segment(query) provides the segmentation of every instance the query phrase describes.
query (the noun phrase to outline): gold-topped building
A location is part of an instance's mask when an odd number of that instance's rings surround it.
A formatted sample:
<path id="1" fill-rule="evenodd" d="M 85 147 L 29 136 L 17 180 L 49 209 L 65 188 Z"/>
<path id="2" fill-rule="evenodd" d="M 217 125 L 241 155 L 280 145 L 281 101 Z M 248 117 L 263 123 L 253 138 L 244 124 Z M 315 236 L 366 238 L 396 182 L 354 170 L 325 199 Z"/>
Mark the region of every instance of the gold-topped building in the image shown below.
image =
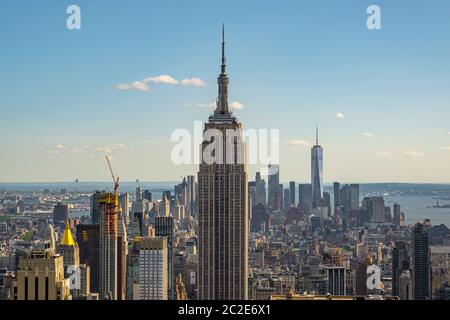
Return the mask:
<path id="1" fill-rule="evenodd" d="M 204 141 L 201 146 L 202 158 L 198 174 L 198 240 L 199 255 L 198 272 L 198 300 L 248 300 L 248 238 L 247 175 L 245 149 L 245 145 L 243 141 L 242 125 L 232 113 L 228 103 L 228 91 L 229 79 L 226 72 L 225 45 L 223 30 L 222 35 L 222 59 L 221 72 L 218 78 L 218 96 L 215 110 L 204 127 Z"/>

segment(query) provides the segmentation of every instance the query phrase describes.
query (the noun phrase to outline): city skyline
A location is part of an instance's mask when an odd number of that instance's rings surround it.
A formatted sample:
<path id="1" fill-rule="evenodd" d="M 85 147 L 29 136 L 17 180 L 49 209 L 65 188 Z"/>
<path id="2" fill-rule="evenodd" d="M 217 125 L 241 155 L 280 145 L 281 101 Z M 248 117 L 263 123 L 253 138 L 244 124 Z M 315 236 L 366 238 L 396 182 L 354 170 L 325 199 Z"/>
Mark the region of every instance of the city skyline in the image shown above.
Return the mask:
<path id="1" fill-rule="evenodd" d="M 247 128 L 280 129 L 280 181 L 310 181 L 309 149 L 314 143 L 314 125 L 319 124 L 324 150 L 324 182 L 343 181 L 366 183 L 379 182 L 450 183 L 450 173 L 446 165 L 450 157 L 450 129 L 446 121 L 449 110 L 448 78 L 450 45 L 441 40 L 445 26 L 450 24 L 443 9 L 450 5 L 441 1 L 433 6 L 417 3 L 379 1 L 382 14 L 382 30 L 369 30 L 365 27 L 367 2 L 313 4 L 287 1 L 273 12 L 262 2 L 254 16 L 250 15 L 256 3 L 251 1 L 239 7 L 232 1 L 218 11 L 218 3 L 194 2 L 177 6 L 206 7 L 184 18 L 177 9 L 169 27 L 157 13 L 166 11 L 169 4 L 136 2 L 134 6 L 119 10 L 119 4 L 79 2 L 83 18 L 81 30 L 66 30 L 65 3 L 57 6 L 17 3 L 7 3 L 0 14 L 1 34 L 7 36 L 9 30 L 15 30 L 15 37 L 3 37 L 6 47 L 14 49 L 14 55 L 8 50 L 2 52 L 0 65 L 5 72 L 0 75 L 1 109 L 9 115 L 1 120 L 0 133 L 3 165 L 0 169 L 0 182 L 108 181 L 103 156 L 105 152 L 111 155 L 122 181 L 176 181 L 180 176 L 195 173 L 196 165 L 174 165 L 170 160 L 171 132 L 179 127 L 193 131 L 193 121 L 203 120 L 212 113 L 211 103 L 215 96 L 214 74 L 218 53 L 217 29 L 225 21 L 230 47 L 229 73 L 234 78 L 230 103 Z M 103 4 L 108 6 L 113 24 L 97 20 Z M 31 29 L 31 12 L 40 18 L 41 28 Z M 249 177 L 261 169 L 249 166 Z M 405 5 L 410 9 L 407 19 L 402 13 Z M 420 18 L 426 19 L 426 24 L 410 23 Z M 19 11 L 22 17 L 18 22 L 12 19 Z M 359 166 L 349 166 L 355 160 Z"/>

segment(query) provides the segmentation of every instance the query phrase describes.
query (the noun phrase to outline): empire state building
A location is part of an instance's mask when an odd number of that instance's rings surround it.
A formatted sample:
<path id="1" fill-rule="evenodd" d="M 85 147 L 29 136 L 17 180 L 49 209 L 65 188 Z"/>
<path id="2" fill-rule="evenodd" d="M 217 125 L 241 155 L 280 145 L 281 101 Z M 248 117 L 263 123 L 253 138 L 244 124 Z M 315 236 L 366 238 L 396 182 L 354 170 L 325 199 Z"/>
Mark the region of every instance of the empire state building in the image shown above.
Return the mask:
<path id="1" fill-rule="evenodd" d="M 199 201 L 198 207 L 199 213 L 198 245 L 199 253 L 198 276 L 198 300 L 248 300 L 248 238 L 247 177 L 245 146 L 243 141 L 242 126 L 229 108 L 228 101 L 228 91 L 229 79 L 226 72 L 224 30 L 222 30 L 222 59 L 221 72 L 218 78 L 218 96 L 214 113 L 210 117 L 204 128 L 203 142 L 201 146 L 202 154 L 198 175 Z"/>

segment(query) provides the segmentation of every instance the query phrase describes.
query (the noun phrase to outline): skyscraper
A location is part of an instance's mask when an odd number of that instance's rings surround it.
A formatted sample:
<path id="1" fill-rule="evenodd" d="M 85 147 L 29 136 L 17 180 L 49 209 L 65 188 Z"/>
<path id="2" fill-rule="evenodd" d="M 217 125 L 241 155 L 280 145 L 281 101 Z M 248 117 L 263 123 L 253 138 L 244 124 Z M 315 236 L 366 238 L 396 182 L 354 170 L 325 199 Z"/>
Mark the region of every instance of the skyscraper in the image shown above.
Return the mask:
<path id="1" fill-rule="evenodd" d="M 59 203 L 54 206 L 53 215 L 53 224 L 56 226 L 64 225 L 64 224 L 68 218 L 68 206 L 61 203 Z"/>
<path id="2" fill-rule="evenodd" d="M 175 282 L 174 275 L 173 254 L 174 245 L 173 241 L 174 237 L 174 221 L 173 217 L 169 216 L 162 217 L 157 217 L 155 220 L 155 235 L 158 237 L 163 237 L 163 236 L 167 238 L 167 245 L 166 243 L 167 251 L 167 255 L 168 281 L 168 296 L 171 301 L 174 297 L 174 288 Z"/>
<path id="3" fill-rule="evenodd" d="M 406 243 L 403 241 L 396 241 L 394 247 L 392 251 L 392 295 L 396 296 L 400 296 L 400 277 L 403 272 L 410 269 L 410 258 L 408 252 Z"/>
<path id="4" fill-rule="evenodd" d="M 195 214 L 196 194 L 196 189 L 195 176 L 193 176 L 189 175 L 188 177 L 187 175 L 187 187 L 188 199 L 188 203 L 186 207 L 186 210 L 188 214 L 193 215 Z"/>
<path id="5" fill-rule="evenodd" d="M 139 256 L 138 261 L 139 265 L 138 282 L 138 292 L 133 299 L 138 300 L 168 300 L 168 277 L 167 254 L 168 254 L 167 241 L 167 237 L 159 237 L 155 238 L 145 237 L 139 241 Z"/>
<path id="6" fill-rule="evenodd" d="M 117 221 L 118 217 L 118 193 L 107 193 L 105 192 L 100 194 L 98 198 L 99 204 L 100 240 L 100 299 L 111 300 L 117 300 L 118 295 L 117 288 L 118 263 L 118 259 L 117 255 L 118 251 L 118 225 Z"/>
<path id="7" fill-rule="evenodd" d="M 57 251 L 64 259 L 64 264 L 63 262 L 65 272 L 67 272 L 67 267 L 72 265 L 78 267 L 80 263 L 79 250 L 78 244 L 74 241 L 69 225 L 68 221 L 66 219 L 66 226 L 61 240 L 58 246 Z"/>
<path id="8" fill-rule="evenodd" d="M 393 208 L 393 224 L 400 226 L 400 218 L 401 208 L 400 204 L 396 203 L 394 203 Z"/>
<path id="9" fill-rule="evenodd" d="M 278 165 L 270 164 L 268 167 L 268 208 L 276 210 L 281 209 L 278 205 L 280 196 L 279 195 L 279 167 Z"/>
<path id="10" fill-rule="evenodd" d="M 299 184 L 299 204 L 302 209 L 307 213 L 312 209 L 312 188 L 311 184 Z"/>
<path id="11" fill-rule="evenodd" d="M 198 300 L 246 300 L 248 296 L 248 244 L 247 171 L 245 161 L 245 146 L 242 133 L 242 125 L 232 113 L 228 105 L 228 88 L 229 80 L 226 71 L 224 32 L 222 32 L 222 60 L 221 73 L 218 79 L 218 92 L 217 107 L 205 125 L 204 135 L 205 139 L 201 148 L 203 154 L 198 174 L 198 186 L 199 190 L 198 209 L 199 214 L 198 227 L 199 242 L 198 285 Z M 206 156 L 211 147 L 209 142 L 214 139 L 216 148 Z M 218 135 L 207 139 L 211 131 Z M 228 135 L 230 131 L 234 133 L 231 142 Z"/>
<path id="12" fill-rule="evenodd" d="M 339 193 L 340 195 L 340 183 L 338 182 L 334 182 L 333 184 L 334 202 L 334 210 L 336 210 L 336 209 L 340 204 Z"/>
<path id="13" fill-rule="evenodd" d="M 20 258 L 17 274 L 17 300 L 66 300 L 71 298 L 68 282 L 64 276 L 63 257 L 48 250 L 36 250 L 31 252 L 29 256 Z"/>
<path id="14" fill-rule="evenodd" d="M 125 221 L 126 217 L 122 208 L 119 208 L 117 226 L 117 274 L 117 300 L 126 300 L 126 282 L 127 262 L 128 246 L 128 242 Z M 119 199 L 120 202 L 120 196 Z"/>
<path id="15" fill-rule="evenodd" d="M 99 224 L 99 204 L 98 200 L 100 193 L 100 191 L 96 191 L 95 193 L 90 196 L 90 212 L 91 220 L 92 224 Z"/>
<path id="16" fill-rule="evenodd" d="M 413 275 L 412 279 L 413 285 L 413 296 L 415 300 L 424 300 L 430 297 L 430 267 L 428 235 L 427 231 L 422 223 L 418 223 L 414 226 L 413 235 L 413 256 L 412 254 L 413 261 L 412 266 L 413 270 Z"/>
<path id="17" fill-rule="evenodd" d="M 295 205 L 296 203 L 296 188 L 295 183 L 294 181 L 290 181 L 289 186 L 289 191 L 290 197 L 289 195 L 290 200 L 290 204 Z"/>
<path id="18" fill-rule="evenodd" d="M 253 204 L 253 206 L 258 205 L 256 204 L 261 204 L 265 206 L 266 206 L 266 191 L 265 180 L 261 178 L 261 176 L 260 172 L 256 172 L 255 182 L 256 194 L 256 203 Z"/>
<path id="19" fill-rule="evenodd" d="M 97 293 L 99 292 L 99 264 L 100 260 L 99 243 L 99 232 L 100 228 L 98 224 L 81 224 L 77 226 L 76 233 L 76 237 L 79 248 L 80 262 L 82 264 L 87 264 L 90 268 L 90 291 Z"/>
<path id="20" fill-rule="evenodd" d="M 318 141 L 318 127 L 316 127 L 316 143 L 311 149 L 311 174 L 312 196 L 312 207 L 315 208 L 320 206 L 320 202 L 322 198 L 323 194 L 323 150 Z"/>

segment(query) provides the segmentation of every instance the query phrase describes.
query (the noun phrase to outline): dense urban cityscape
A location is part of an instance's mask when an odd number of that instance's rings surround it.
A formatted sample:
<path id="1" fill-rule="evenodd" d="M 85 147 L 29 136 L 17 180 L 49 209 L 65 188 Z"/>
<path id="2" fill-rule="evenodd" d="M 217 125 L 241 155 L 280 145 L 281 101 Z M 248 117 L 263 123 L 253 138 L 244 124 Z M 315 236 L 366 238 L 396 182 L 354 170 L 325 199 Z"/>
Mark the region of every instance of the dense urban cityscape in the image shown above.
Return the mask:
<path id="1" fill-rule="evenodd" d="M 431 206 L 436 210 L 445 210 L 450 207 L 450 187 L 446 185 L 375 185 L 337 182 L 325 186 L 323 159 L 327 152 L 320 144 L 320 127 L 316 127 L 316 142 L 311 148 L 311 162 L 298 165 L 311 167 L 311 180 L 307 182 L 292 181 L 285 183 L 280 180 L 281 165 L 269 164 L 266 175 L 258 171 L 254 177 L 248 177 L 245 144 L 241 135 L 219 141 L 219 149 L 212 153 L 211 158 L 232 156 L 233 163 L 203 160 L 196 174 L 187 175 L 172 187 L 143 187 L 144 183 L 136 180 L 133 191 L 121 191 L 120 173 L 114 171 L 114 162 L 106 158 L 112 180 L 108 188 L 97 190 L 77 180 L 60 189 L 53 187 L 20 189 L 20 185 L 0 187 L 0 300 L 368 300 L 450 300 L 450 230 L 445 223 L 434 224 L 432 215 L 419 221 L 408 217 L 408 205 L 388 200 L 392 194 L 423 195 L 432 196 L 437 202 Z M 222 53 L 216 107 L 204 127 L 205 131 L 213 129 L 224 135 L 227 130 L 237 130 L 243 127 L 229 106 L 224 33 L 222 35 Z M 207 150 L 211 140 L 205 139 L 200 148 Z"/>

